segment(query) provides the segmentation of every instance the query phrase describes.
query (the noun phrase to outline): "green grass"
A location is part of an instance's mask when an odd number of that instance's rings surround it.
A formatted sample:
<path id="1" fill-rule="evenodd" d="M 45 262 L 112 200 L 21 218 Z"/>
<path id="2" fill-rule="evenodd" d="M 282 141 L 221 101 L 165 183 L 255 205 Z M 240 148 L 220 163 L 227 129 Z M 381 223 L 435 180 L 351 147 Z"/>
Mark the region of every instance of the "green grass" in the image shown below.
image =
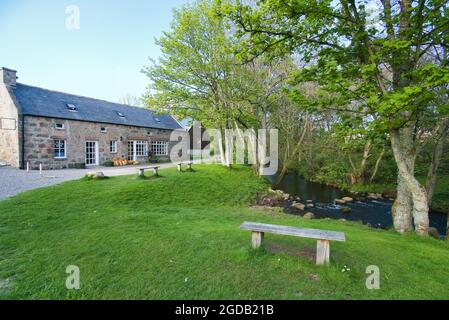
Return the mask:
<path id="1" fill-rule="evenodd" d="M 386 191 L 391 191 L 396 189 L 396 185 L 392 184 L 376 184 L 372 183 L 374 184 L 357 184 L 350 187 L 349 186 L 350 191 L 356 192 L 367 193 L 382 193 Z"/>
<path id="2" fill-rule="evenodd" d="M 401 236 L 391 231 L 369 229 L 361 224 L 328 220 L 309 220 L 277 212 L 258 211 L 248 207 L 256 193 L 268 188 L 263 179 L 254 176 L 248 169 L 241 167 L 230 170 L 224 167 L 196 165 L 193 173 L 180 173 L 173 169 L 162 170 L 160 178 L 138 179 L 134 176 L 118 177 L 98 181 L 84 179 L 25 193 L 0 203 L 0 298 L 5 299 L 260 299 L 414 299 L 449 299 L 448 283 L 449 275 L 449 243 L 428 238 L 421 238 L 412 234 Z M 238 230 L 244 220 L 346 232 L 347 243 L 331 243 L 331 266 L 319 267 L 298 252 L 314 252 L 316 243 L 312 240 L 285 236 L 266 235 L 265 248 L 254 250 L 250 249 L 250 232 Z M 381 290 L 369 290 L 365 288 L 366 268 L 369 264 L 379 266 L 381 274 Z M 71 291 L 65 288 L 66 275 L 65 270 L 68 265 L 78 265 L 81 276 L 81 290 Z M 344 264 L 350 268 L 350 272 L 340 272 Z"/>

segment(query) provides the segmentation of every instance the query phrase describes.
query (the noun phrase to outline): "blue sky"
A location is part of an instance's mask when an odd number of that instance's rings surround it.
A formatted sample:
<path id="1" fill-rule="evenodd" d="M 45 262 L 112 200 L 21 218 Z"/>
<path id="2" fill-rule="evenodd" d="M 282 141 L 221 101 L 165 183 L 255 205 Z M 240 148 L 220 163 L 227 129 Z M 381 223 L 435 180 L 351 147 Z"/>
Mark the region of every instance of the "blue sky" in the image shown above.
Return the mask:
<path id="1" fill-rule="evenodd" d="M 149 81 L 140 71 L 144 65 L 149 63 L 148 57 L 157 58 L 160 53 L 159 49 L 154 43 L 154 38 L 160 36 L 162 32 L 168 30 L 172 19 L 172 9 L 193 1 L 181 0 L 77 0 L 68 1 L 47 0 L 0 0 L 0 66 L 11 68 L 18 71 L 19 82 L 55 90 L 113 101 L 117 101 L 128 94 L 139 96 L 144 92 Z M 75 4 L 80 10 L 80 29 L 70 30 L 66 28 L 66 7 Z"/>

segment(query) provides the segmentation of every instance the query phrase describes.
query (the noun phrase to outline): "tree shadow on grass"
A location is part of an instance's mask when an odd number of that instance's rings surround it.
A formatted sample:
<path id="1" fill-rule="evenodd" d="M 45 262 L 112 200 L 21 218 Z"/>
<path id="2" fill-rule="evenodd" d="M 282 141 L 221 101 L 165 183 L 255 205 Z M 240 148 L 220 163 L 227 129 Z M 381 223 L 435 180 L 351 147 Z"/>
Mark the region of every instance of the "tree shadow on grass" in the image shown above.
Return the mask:
<path id="1" fill-rule="evenodd" d="M 164 176 L 163 176 L 159 174 L 160 175 L 156 175 L 152 174 L 154 175 L 148 175 L 150 176 L 144 175 L 145 176 L 138 175 L 136 179 L 141 180 L 153 180 L 161 178 L 164 178 Z"/>
<path id="2" fill-rule="evenodd" d="M 307 246 L 303 247 L 299 247 L 288 246 L 276 244 L 268 244 L 270 245 L 266 245 L 266 250 L 269 252 L 275 253 L 279 253 L 280 252 L 290 256 L 302 257 L 303 258 L 310 261 L 315 262 L 316 258 L 316 248 L 308 247 Z"/>

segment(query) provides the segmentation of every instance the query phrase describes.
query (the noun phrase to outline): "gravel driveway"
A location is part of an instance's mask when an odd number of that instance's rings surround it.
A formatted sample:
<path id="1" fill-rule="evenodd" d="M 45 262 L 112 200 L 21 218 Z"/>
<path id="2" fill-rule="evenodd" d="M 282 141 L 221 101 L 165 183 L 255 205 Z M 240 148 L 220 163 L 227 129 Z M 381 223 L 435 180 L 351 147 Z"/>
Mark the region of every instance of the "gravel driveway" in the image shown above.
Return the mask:
<path id="1" fill-rule="evenodd" d="M 109 167 L 99 167 L 87 169 L 73 169 L 53 170 L 43 171 L 42 177 L 38 171 L 31 170 L 29 173 L 25 170 L 20 170 L 7 166 L 0 166 L 0 200 L 2 200 L 26 191 L 34 189 L 58 184 L 66 181 L 79 179 L 85 176 L 87 172 L 96 171 L 101 171 L 107 176 L 116 176 L 137 174 L 139 167 L 148 167 L 156 164 L 147 165 L 111 168 Z M 177 166 L 173 163 L 164 163 L 162 164 L 157 164 L 162 169 Z"/>

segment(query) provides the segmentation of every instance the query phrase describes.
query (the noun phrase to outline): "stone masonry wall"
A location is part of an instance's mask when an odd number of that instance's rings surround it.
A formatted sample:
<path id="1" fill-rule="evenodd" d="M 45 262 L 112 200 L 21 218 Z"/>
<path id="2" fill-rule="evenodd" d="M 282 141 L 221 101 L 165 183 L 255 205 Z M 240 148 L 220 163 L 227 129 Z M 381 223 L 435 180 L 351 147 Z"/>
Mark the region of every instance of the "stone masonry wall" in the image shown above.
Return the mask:
<path id="1" fill-rule="evenodd" d="M 77 164 L 81 163 L 85 163 L 85 141 L 98 141 L 99 157 L 99 165 L 103 165 L 104 161 L 115 159 L 127 159 L 128 155 L 128 140 L 143 140 L 148 141 L 148 148 L 151 149 L 151 141 L 170 141 L 171 130 L 165 130 L 118 125 L 69 120 L 47 118 L 43 117 L 25 116 L 24 123 L 25 133 L 24 146 L 25 162 L 29 161 L 31 168 L 37 169 L 41 163 L 44 169 L 59 169 L 73 167 Z M 55 139 L 59 139 L 66 140 L 66 159 L 55 159 L 53 147 Z M 118 140 L 117 153 L 110 153 L 110 141 Z M 144 162 L 148 161 L 147 157 L 137 157 L 137 161 Z M 56 123 L 64 125 L 64 129 L 60 130 L 55 128 Z M 172 147 L 176 142 L 169 142 L 169 152 Z M 102 133 L 100 128 L 106 128 L 108 133 Z M 163 160 L 170 160 L 167 155 Z"/>
<path id="2" fill-rule="evenodd" d="M 5 84 L 0 82 L 0 161 L 19 168 L 20 162 L 19 133 L 19 126 L 18 111 L 8 89 Z"/>

